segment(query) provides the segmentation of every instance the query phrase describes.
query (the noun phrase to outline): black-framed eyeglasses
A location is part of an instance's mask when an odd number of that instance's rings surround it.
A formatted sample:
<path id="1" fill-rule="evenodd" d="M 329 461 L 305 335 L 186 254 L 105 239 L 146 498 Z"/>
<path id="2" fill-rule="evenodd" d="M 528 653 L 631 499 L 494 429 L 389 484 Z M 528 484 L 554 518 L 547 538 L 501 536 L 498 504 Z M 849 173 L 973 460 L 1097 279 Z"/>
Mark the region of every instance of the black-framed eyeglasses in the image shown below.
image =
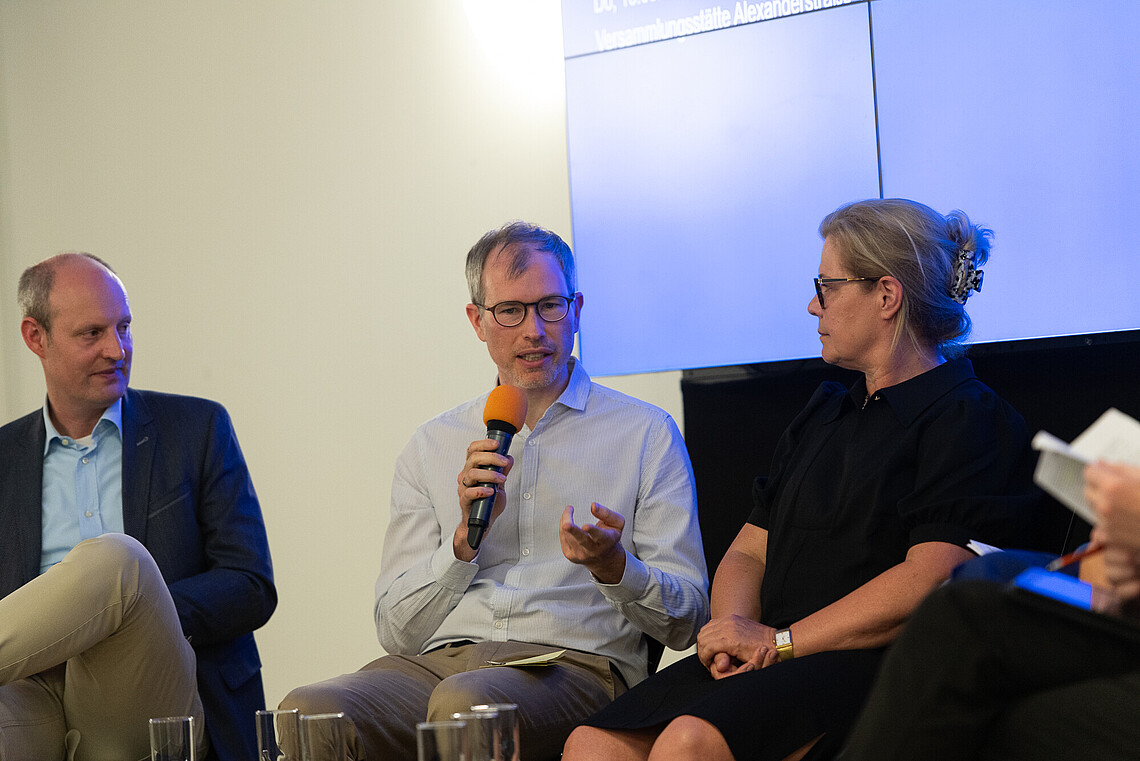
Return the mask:
<path id="1" fill-rule="evenodd" d="M 876 281 L 880 280 L 882 276 L 875 277 L 860 277 L 838 278 L 813 278 L 817 298 L 821 309 L 825 307 L 823 285 L 833 285 L 853 282 L 872 281 Z"/>
<path id="2" fill-rule="evenodd" d="M 514 327 L 519 325 L 525 320 L 528 307 L 533 307 L 538 315 L 544 322 L 551 323 L 558 322 L 565 318 L 568 313 L 570 304 L 576 294 L 569 296 L 553 295 L 547 296 L 537 302 L 503 301 L 491 306 L 476 303 L 477 307 L 491 312 L 497 323 L 504 327 Z"/>

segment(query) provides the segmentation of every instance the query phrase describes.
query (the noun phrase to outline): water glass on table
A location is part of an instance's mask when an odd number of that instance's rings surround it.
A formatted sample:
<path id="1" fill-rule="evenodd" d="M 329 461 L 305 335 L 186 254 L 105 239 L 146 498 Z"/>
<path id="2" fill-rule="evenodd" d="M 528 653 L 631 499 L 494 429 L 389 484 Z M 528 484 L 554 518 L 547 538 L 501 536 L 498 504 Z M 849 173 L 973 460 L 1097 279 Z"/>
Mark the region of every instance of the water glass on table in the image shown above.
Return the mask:
<path id="1" fill-rule="evenodd" d="M 344 761 L 347 756 L 347 720 L 344 713 L 325 713 L 327 714 L 301 715 L 299 719 L 300 737 L 302 750 L 301 761 Z"/>
<path id="2" fill-rule="evenodd" d="M 446 721 L 422 722 L 417 724 L 417 761 L 470 761 L 469 741 L 466 721 Z"/>
<path id="3" fill-rule="evenodd" d="M 497 754 L 499 742 L 498 731 L 498 712 L 490 710 L 451 713 L 450 719 L 457 721 L 462 721 L 466 723 L 469 751 L 469 755 L 465 761 L 497 761 Z"/>
<path id="4" fill-rule="evenodd" d="M 492 703 L 471 706 L 471 712 L 491 711 L 496 713 L 496 727 L 495 732 L 498 739 L 495 761 L 520 761 L 518 709 L 517 704 L 511 703 Z"/>
<path id="5" fill-rule="evenodd" d="M 190 716 L 154 718 L 149 720 L 149 730 L 152 761 L 197 761 L 195 747 L 194 718 Z"/>
<path id="6" fill-rule="evenodd" d="M 296 708 L 288 710 L 258 710 L 255 715 L 258 746 L 258 761 L 301 761 L 299 733 L 299 712 Z"/>

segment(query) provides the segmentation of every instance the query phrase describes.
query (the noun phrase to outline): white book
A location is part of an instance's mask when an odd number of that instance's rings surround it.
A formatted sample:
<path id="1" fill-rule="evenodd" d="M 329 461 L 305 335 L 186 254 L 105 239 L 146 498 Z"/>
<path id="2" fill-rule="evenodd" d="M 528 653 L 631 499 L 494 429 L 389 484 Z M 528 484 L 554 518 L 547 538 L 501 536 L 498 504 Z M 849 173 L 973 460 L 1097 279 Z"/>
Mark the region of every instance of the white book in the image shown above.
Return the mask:
<path id="1" fill-rule="evenodd" d="M 1035 482 L 1089 523 L 1094 525 L 1097 521 L 1095 513 L 1084 497 L 1084 484 L 1083 473 L 1085 465 L 1100 460 L 1119 462 L 1140 466 L 1140 422 L 1112 407 L 1104 413 L 1087 429 L 1069 444 L 1044 431 L 1039 431 L 1032 441 L 1032 447 L 1041 452 L 1034 474 Z"/>
<path id="2" fill-rule="evenodd" d="M 984 543 L 978 540 L 970 540 L 965 547 L 979 556 L 1001 551 L 1001 548 Z"/>

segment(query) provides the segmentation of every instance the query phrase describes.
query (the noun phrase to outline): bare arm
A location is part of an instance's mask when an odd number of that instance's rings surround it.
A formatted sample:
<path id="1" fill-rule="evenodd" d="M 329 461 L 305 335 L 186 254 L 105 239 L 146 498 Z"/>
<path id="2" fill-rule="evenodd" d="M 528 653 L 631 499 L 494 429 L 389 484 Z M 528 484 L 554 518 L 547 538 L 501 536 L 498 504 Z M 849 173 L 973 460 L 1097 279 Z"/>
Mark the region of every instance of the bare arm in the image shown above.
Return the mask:
<path id="1" fill-rule="evenodd" d="M 717 568 L 711 592 L 711 620 L 698 635 L 698 657 L 716 679 L 760 667 L 764 662 L 772 643 L 774 630 L 760 623 L 760 591 L 765 571 L 768 531 L 751 524 L 744 524 Z"/>
<path id="2" fill-rule="evenodd" d="M 959 546 L 942 542 L 927 542 L 912 546 L 903 562 L 890 568 L 835 602 L 793 624 L 791 628 L 796 656 L 830 650 L 871 648 L 884 646 L 892 641 L 909 616 L 926 595 L 945 580 L 956 566 L 973 556 L 971 552 Z"/>
<path id="3" fill-rule="evenodd" d="M 903 562 L 892 567 L 833 603 L 790 626 L 796 657 L 831 650 L 881 647 L 891 642 L 914 609 L 928 593 L 947 578 L 954 567 L 973 556 L 968 550 L 948 543 L 928 542 L 912 546 Z M 718 570 L 712 596 L 713 621 L 701 631 L 697 653 L 716 678 L 771 665 L 778 660 L 774 643 L 775 628 L 760 623 L 759 589 L 764 570 L 763 559 L 755 555 L 758 548 L 766 548 L 767 532 L 750 525 L 737 537 Z"/>
<path id="4" fill-rule="evenodd" d="M 712 617 L 717 618 L 735 614 L 755 620 L 760 620 L 760 590 L 765 570 L 768 534 L 767 530 L 746 523 L 732 543 L 717 568 L 712 587 L 710 600 Z"/>

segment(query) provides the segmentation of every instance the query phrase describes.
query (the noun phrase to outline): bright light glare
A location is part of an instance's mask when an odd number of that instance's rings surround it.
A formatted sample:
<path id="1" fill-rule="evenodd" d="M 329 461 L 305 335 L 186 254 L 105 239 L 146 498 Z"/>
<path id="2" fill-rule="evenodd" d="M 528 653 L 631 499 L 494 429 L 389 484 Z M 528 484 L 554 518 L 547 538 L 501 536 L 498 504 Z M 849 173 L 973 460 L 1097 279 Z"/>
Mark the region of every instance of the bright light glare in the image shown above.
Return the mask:
<path id="1" fill-rule="evenodd" d="M 531 99 L 564 103 L 564 86 L 563 43 L 560 4 L 558 0 L 464 0 L 463 4 L 470 24 L 486 55 L 506 83 Z"/>

